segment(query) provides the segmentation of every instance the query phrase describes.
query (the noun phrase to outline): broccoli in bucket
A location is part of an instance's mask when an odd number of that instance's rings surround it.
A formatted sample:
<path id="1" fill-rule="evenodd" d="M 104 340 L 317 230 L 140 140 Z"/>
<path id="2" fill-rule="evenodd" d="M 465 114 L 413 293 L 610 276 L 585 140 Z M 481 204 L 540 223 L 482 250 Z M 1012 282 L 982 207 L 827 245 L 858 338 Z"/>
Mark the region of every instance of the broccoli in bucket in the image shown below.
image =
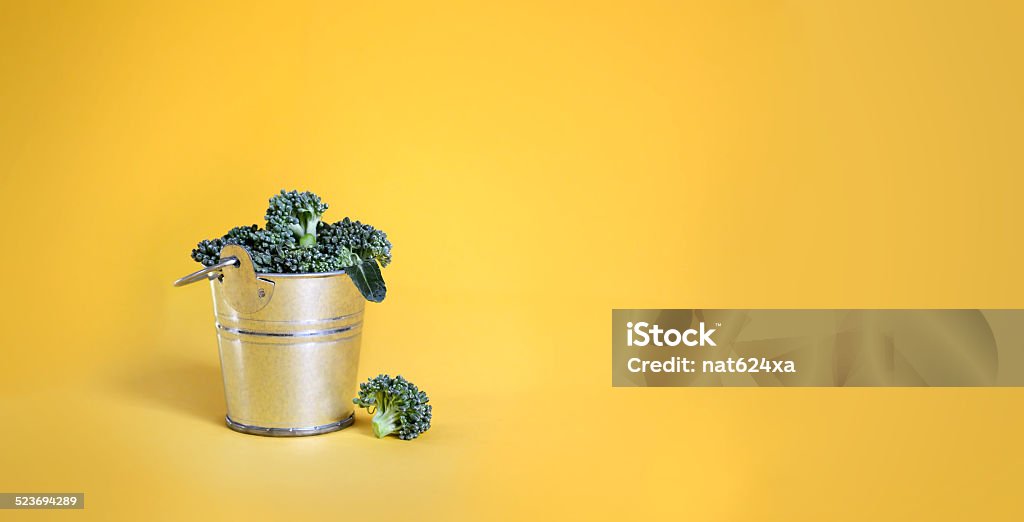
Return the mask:
<path id="1" fill-rule="evenodd" d="M 266 223 L 264 228 L 255 225 L 232 228 L 223 237 L 201 241 L 192 252 L 192 258 L 205 266 L 212 266 L 220 261 L 219 254 L 224 245 L 238 245 L 244 247 L 250 255 L 256 272 L 272 274 L 346 272 L 364 297 L 371 302 L 381 302 L 387 293 L 380 269 L 391 262 L 391 245 L 385 233 L 368 224 L 346 218 L 334 223 L 323 221 L 322 217 L 328 206 L 314 192 L 283 191 L 271 198 L 265 217 Z"/>

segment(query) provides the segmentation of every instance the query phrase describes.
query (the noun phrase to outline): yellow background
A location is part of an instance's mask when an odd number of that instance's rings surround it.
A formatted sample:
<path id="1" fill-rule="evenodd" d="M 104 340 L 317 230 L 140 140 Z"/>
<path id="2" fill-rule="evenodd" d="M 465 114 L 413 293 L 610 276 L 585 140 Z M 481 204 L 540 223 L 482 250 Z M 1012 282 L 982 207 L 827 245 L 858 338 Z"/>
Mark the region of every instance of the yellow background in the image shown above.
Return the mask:
<path id="1" fill-rule="evenodd" d="M 1021 307 L 1022 138 L 1024 13 L 1018 2 L 602 2 L 598 3 L 194 2 L 4 1 L 0 6 L 0 222 L 3 231 L 0 378 L 0 491 L 85 491 L 87 508 L 80 512 L 2 512 L 2 519 L 181 520 L 187 513 L 228 518 L 310 516 L 350 519 L 1020 520 L 1024 457 L 1020 389 L 612 389 L 609 310 L 619 307 Z M 171 281 L 197 267 L 187 256 L 195 241 L 262 218 L 266 199 L 281 187 L 315 190 L 331 204 L 327 218 L 357 217 L 385 229 L 395 244 L 387 302 L 368 307 L 360 374 L 401 371 L 428 391 L 436 408 L 434 428 L 416 442 L 373 439 L 364 416 L 352 429 L 322 437 L 282 440 L 239 435 L 226 429 L 209 293 L 203 286 L 171 289 Z"/>

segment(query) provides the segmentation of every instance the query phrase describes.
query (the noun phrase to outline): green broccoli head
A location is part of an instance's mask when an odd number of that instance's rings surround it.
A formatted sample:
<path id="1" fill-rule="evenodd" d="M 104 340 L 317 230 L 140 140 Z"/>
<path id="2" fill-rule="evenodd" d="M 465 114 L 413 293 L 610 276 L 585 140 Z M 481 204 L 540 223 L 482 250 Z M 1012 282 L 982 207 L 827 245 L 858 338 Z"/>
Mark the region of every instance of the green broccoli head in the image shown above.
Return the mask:
<path id="1" fill-rule="evenodd" d="M 267 224 L 267 229 L 279 235 L 286 237 L 290 234 L 301 247 L 313 247 L 316 243 L 318 226 L 322 216 L 328 207 L 317 195 L 311 192 L 283 191 L 269 200 L 269 206 L 265 216 Z"/>
<path id="2" fill-rule="evenodd" d="M 432 416 L 432 407 L 428 403 L 429 399 L 425 392 L 419 390 L 416 386 L 399 375 L 394 378 L 383 374 L 360 384 L 357 397 L 352 402 L 374 414 L 372 421 L 373 432 L 379 439 L 393 434 L 403 440 L 415 439 L 430 428 Z"/>
<path id="3" fill-rule="evenodd" d="M 327 207 L 315 193 L 283 190 L 270 199 L 265 228 L 254 225 L 233 228 L 222 237 L 201 241 L 192 251 L 192 258 L 205 266 L 212 266 L 220 261 L 220 250 L 227 245 L 240 245 L 251 255 L 255 272 L 263 274 L 319 273 L 346 271 L 363 296 L 374 302 L 381 302 L 386 294 L 386 287 L 379 268 L 391 263 L 391 245 L 385 233 L 369 225 L 347 218 L 334 224 L 322 221 L 322 215 Z"/>

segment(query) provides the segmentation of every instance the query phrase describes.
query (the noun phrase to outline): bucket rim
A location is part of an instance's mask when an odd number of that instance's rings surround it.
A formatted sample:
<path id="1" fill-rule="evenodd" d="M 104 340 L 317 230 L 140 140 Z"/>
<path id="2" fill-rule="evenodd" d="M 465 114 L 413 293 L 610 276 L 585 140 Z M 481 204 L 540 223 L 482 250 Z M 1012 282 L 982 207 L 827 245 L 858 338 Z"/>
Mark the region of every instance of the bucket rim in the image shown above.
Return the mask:
<path id="1" fill-rule="evenodd" d="M 267 277 L 291 279 L 308 278 L 323 278 L 343 275 L 347 275 L 347 272 L 343 271 L 322 272 L 306 273 L 265 273 L 257 272 L 255 273 L 257 277 Z"/>

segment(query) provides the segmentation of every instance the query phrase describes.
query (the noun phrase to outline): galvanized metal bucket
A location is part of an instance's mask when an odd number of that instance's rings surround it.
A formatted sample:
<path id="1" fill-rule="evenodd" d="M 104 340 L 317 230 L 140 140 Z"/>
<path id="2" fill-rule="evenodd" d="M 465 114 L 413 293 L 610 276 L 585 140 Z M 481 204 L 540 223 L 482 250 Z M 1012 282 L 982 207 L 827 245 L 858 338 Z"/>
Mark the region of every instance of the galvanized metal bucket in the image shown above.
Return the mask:
<path id="1" fill-rule="evenodd" d="M 362 323 L 365 300 L 345 272 L 309 274 L 255 274 L 249 254 L 240 246 L 228 245 L 221 251 L 221 262 L 179 279 L 174 286 L 181 286 L 208 278 L 212 291 L 227 409 L 226 422 L 231 429 L 244 433 L 273 436 L 306 436 L 336 431 L 352 425 Z"/>

